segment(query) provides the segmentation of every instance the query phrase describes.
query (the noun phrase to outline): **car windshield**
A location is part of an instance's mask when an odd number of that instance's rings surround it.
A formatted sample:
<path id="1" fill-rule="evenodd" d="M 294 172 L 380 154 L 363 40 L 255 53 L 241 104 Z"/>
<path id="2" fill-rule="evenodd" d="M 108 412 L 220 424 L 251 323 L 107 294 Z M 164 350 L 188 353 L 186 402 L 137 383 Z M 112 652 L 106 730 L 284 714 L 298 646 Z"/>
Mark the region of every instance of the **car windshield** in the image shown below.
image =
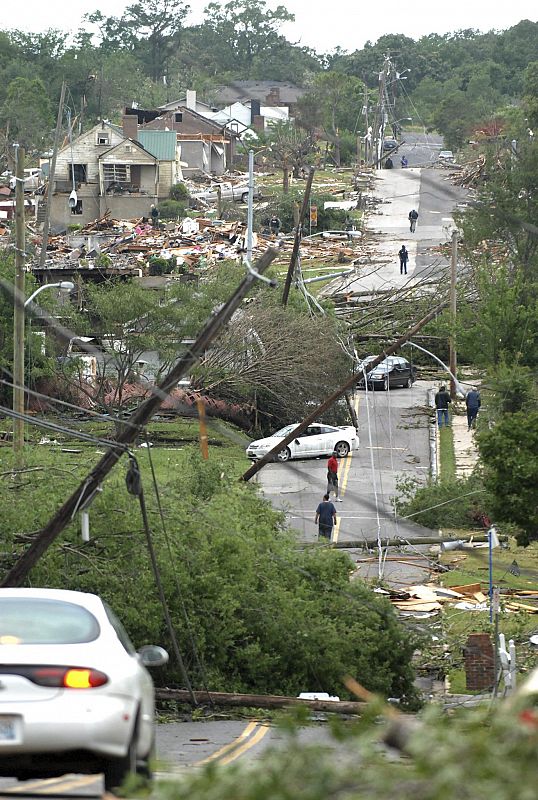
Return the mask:
<path id="1" fill-rule="evenodd" d="M 274 437 L 283 438 L 291 432 L 298 425 L 294 424 L 293 425 L 289 425 L 272 434 L 271 436 Z"/>
<path id="2" fill-rule="evenodd" d="M 93 641 L 99 636 L 100 628 L 98 621 L 89 611 L 78 605 L 62 601 L 37 597 L 5 597 L 0 599 L 0 645 L 15 644 L 75 644 Z"/>

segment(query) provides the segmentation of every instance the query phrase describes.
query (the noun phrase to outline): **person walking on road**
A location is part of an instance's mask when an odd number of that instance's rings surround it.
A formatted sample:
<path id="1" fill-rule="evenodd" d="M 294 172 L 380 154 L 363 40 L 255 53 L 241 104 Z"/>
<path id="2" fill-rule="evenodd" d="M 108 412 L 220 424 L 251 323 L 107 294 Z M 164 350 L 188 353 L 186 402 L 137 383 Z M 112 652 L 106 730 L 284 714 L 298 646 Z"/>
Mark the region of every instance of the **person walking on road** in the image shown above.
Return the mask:
<path id="1" fill-rule="evenodd" d="M 409 258 L 409 254 L 404 244 L 402 246 L 398 253 L 399 258 L 400 262 L 400 274 L 407 274 L 407 265 Z"/>
<path id="2" fill-rule="evenodd" d="M 418 213 L 415 209 L 412 209 L 409 213 L 408 217 L 410 224 L 410 232 L 415 232 L 416 228 L 416 225 L 419 214 Z"/>
<path id="3" fill-rule="evenodd" d="M 315 524 L 318 524 L 319 538 L 327 538 L 330 542 L 333 528 L 336 524 L 336 510 L 327 493 L 323 496 L 323 501 L 319 503 L 316 511 L 315 520 Z"/>
<path id="4" fill-rule="evenodd" d="M 470 431 L 476 418 L 481 405 L 481 401 L 480 394 L 475 386 L 466 394 L 466 405 L 468 426 L 468 430 Z"/>
<path id="5" fill-rule="evenodd" d="M 435 396 L 435 405 L 437 412 L 437 417 L 438 427 L 441 428 L 444 420 L 446 426 L 449 427 L 449 414 L 448 407 L 451 401 L 450 395 L 443 384 Z"/>
<path id="6" fill-rule="evenodd" d="M 338 475 L 338 463 L 336 450 L 334 451 L 328 460 L 327 465 L 327 493 L 329 496 L 332 490 L 335 494 L 335 500 L 338 502 L 343 502 L 339 496 Z"/>

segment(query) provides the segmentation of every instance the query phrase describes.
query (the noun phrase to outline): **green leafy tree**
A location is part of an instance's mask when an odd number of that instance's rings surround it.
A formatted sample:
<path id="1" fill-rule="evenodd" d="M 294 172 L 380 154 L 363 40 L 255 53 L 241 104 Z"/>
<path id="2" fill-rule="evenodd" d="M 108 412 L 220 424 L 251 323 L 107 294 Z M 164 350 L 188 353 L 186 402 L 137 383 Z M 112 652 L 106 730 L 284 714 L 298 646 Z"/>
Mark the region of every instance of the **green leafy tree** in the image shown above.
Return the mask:
<path id="1" fill-rule="evenodd" d="M 484 481 L 492 499 L 492 508 L 496 521 L 515 523 L 522 533 L 518 538 L 519 544 L 527 544 L 538 537 L 538 411 L 526 409 L 512 414 L 504 414 L 493 428 L 480 434 L 478 441 L 480 453 L 484 466 Z"/>
<path id="2" fill-rule="evenodd" d="M 336 165 L 340 165 L 340 129 L 353 130 L 357 122 L 357 115 L 363 104 L 364 85 L 361 80 L 333 70 L 315 75 L 311 83 L 310 90 L 298 103 L 299 115 L 302 124 L 306 129 L 313 130 L 317 128 L 322 129 L 322 136 L 334 145 L 334 158 Z"/>
<path id="3" fill-rule="evenodd" d="M 266 137 L 271 155 L 277 162 L 283 173 L 283 192 L 287 193 L 289 189 L 289 175 L 290 169 L 294 177 L 299 177 L 300 169 L 306 165 L 315 148 L 315 138 L 312 132 L 303 129 L 290 122 L 280 122 L 271 126 Z"/>
<path id="4" fill-rule="evenodd" d="M 130 50 L 136 54 L 145 66 L 148 75 L 156 82 L 169 74 L 168 66 L 171 56 L 179 45 L 180 38 L 189 9 L 183 0 L 147 0 L 143 3 L 135 3 L 127 7 L 121 18 L 105 17 L 99 10 L 87 16 L 89 21 L 100 26 L 103 49 L 110 51 L 121 48 Z"/>
<path id="5" fill-rule="evenodd" d="M 17 138 L 18 142 L 30 151 L 41 147 L 49 140 L 53 123 L 53 117 L 51 104 L 44 84 L 38 77 L 33 79 L 20 77 L 13 80 L 8 87 L 5 101 L 0 111 L 0 125 L 9 124 L 12 137 Z"/>
<path id="6" fill-rule="evenodd" d="M 523 100 L 530 127 L 534 129 L 535 135 L 538 130 L 538 61 L 533 61 L 526 68 L 524 77 L 525 78 Z"/>
<path id="7" fill-rule="evenodd" d="M 230 0 L 224 4 L 212 2 L 205 9 L 205 28 L 215 36 L 215 42 L 225 49 L 217 55 L 223 67 L 244 77 L 251 77 L 256 66 L 261 66 L 266 59 L 271 58 L 271 50 L 281 45 L 279 29 L 283 23 L 293 21 L 295 16 L 288 12 L 282 4 L 273 9 L 269 9 L 265 0 Z"/>

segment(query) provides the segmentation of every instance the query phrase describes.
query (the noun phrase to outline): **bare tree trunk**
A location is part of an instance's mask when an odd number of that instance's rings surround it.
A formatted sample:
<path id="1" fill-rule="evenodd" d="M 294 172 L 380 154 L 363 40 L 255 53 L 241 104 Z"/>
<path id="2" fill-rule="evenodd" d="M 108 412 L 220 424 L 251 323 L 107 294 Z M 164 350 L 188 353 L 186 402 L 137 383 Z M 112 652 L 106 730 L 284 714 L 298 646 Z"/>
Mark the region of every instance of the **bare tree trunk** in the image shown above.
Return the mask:
<path id="1" fill-rule="evenodd" d="M 286 194 L 289 192 L 289 169 L 288 165 L 285 164 L 283 167 L 283 193 Z"/>

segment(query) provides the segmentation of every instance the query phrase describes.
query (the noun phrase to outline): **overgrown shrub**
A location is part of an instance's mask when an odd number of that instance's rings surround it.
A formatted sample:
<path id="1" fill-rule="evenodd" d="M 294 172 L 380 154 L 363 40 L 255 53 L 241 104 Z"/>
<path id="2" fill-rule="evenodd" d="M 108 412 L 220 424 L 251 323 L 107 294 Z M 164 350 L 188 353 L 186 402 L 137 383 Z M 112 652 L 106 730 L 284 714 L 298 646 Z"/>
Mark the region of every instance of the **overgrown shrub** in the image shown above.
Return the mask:
<path id="1" fill-rule="evenodd" d="M 190 196 L 187 188 L 184 183 L 177 183 L 172 186 L 170 190 L 170 197 L 172 200 L 179 201 L 185 203 L 187 202 Z"/>
<path id="2" fill-rule="evenodd" d="M 280 218 L 282 226 L 281 231 L 286 234 L 294 229 L 294 208 L 301 205 L 304 189 L 293 189 L 287 194 L 280 194 L 270 199 L 268 205 L 259 216 L 257 221 L 262 227 L 267 225 L 271 216 L 275 214 Z M 319 231 L 334 229 L 343 230 L 345 221 L 346 212 L 338 209 L 324 209 L 324 202 L 329 201 L 334 202 L 334 196 L 327 193 L 313 193 L 309 204 L 318 208 L 318 225 L 312 229 L 313 234 Z M 307 235 L 310 231 L 308 216 L 303 227 Z"/>
<path id="3" fill-rule="evenodd" d="M 396 502 L 397 512 L 403 516 L 411 516 L 412 521 L 429 528 L 476 528 L 487 515 L 488 499 L 482 481 L 477 475 L 473 474 L 468 478 L 429 482 L 425 485 L 414 479 L 402 479 L 398 481 L 397 488 L 399 493 Z"/>
<path id="4" fill-rule="evenodd" d="M 185 202 L 172 199 L 168 199 L 159 203 L 158 209 L 160 218 L 163 219 L 174 220 L 183 218 L 186 214 L 186 206 Z"/>

